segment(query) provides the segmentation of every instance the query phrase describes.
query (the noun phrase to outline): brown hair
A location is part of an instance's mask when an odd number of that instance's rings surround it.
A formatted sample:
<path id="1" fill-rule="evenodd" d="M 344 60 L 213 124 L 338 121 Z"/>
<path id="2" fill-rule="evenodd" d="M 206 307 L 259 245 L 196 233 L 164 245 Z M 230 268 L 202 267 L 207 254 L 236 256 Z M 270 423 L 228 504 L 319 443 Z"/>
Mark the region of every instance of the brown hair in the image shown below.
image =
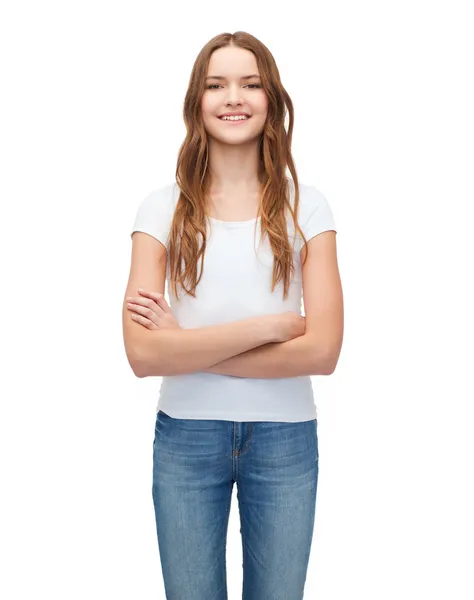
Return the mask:
<path id="1" fill-rule="evenodd" d="M 299 201 L 299 189 L 296 171 L 291 153 L 294 114 L 292 101 L 281 82 L 279 72 L 274 59 L 267 47 L 255 37 L 241 30 L 233 34 L 225 33 L 215 36 L 202 48 L 195 61 L 184 102 L 183 115 L 187 133 L 179 151 L 176 172 L 176 181 L 180 191 L 170 229 L 169 248 L 172 291 L 177 296 L 177 282 L 194 297 L 196 288 L 202 276 L 206 246 L 206 195 L 209 183 L 207 134 L 204 128 L 201 111 L 201 99 L 205 89 L 205 80 L 211 55 L 217 49 L 228 46 L 235 46 L 251 51 L 255 55 L 263 86 L 268 98 L 268 114 L 260 140 L 260 161 L 258 177 L 264 189 L 258 214 L 261 218 L 261 240 L 267 232 L 274 256 L 272 292 L 279 281 L 283 278 L 285 300 L 287 296 L 290 284 L 290 273 L 294 273 L 293 256 L 288 237 L 285 208 L 291 212 L 295 226 L 301 234 L 306 245 L 307 241 L 297 221 Z M 287 165 L 293 179 L 295 192 L 294 209 L 290 205 L 288 180 L 286 173 Z M 284 126 L 286 114 L 285 106 L 289 114 L 288 133 Z M 197 260 L 202 259 L 199 280 L 197 276 Z M 199 235 L 203 241 L 198 249 Z M 191 285 L 191 289 L 186 288 L 185 281 Z M 180 270 L 184 261 L 184 272 Z"/>

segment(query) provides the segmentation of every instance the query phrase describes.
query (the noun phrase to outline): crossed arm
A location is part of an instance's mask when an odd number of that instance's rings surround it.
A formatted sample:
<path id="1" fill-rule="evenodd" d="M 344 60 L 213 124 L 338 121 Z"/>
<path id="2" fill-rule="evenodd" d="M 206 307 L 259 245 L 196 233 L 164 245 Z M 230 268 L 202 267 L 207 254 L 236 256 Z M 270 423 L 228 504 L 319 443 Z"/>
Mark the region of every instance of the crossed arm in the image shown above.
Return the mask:
<path id="1" fill-rule="evenodd" d="M 308 375 L 323 375 L 332 373 L 329 357 L 323 353 L 317 354 L 314 350 L 315 345 L 312 341 L 309 333 L 289 341 L 277 343 L 271 343 L 263 345 L 220 362 L 204 370 L 206 372 L 223 375 L 250 378 L 284 378 Z"/>
<path id="2" fill-rule="evenodd" d="M 197 357 L 191 352 L 197 352 L 196 339 L 193 338 L 194 349 L 187 347 L 183 355 L 182 345 L 174 354 L 181 352 L 179 363 L 173 364 L 173 352 L 168 357 L 168 364 L 159 366 L 160 371 L 177 371 L 176 364 L 180 365 L 180 372 L 183 372 L 183 363 L 195 366 L 190 372 L 197 370 L 222 375 L 249 378 L 284 378 L 311 375 L 327 375 L 333 373 L 337 364 L 342 344 L 343 328 L 343 305 L 342 290 L 337 263 L 335 237 L 335 232 L 331 230 L 314 236 L 308 243 L 308 256 L 302 268 L 306 329 L 305 334 L 285 342 L 266 343 L 272 336 L 263 336 L 265 343 L 252 349 L 233 356 L 204 369 L 213 360 L 205 361 L 202 356 Z M 147 365 L 149 352 L 141 352 L 144 358 L 140 359 L 140 370 L 147 375 L 158 374 Z M 212 351 L 212 339 L 206 332 L 207 351 L 215 360 L 231 353 Z M 253 346 L 242 342 L 243 333 L 239 330 L 240 339 L 239 350 Z M 230 330 L 235 331 L 235 324 L 231 324 Z"/>
<path id="3" fill-rule="evenodd" d="M 212 373 L 253 378 L 275 378 L 294 377 L 304 375 L 328 375 L 334 372 L 342 348 L 344 315 L 343 306 L 343 294 L 337 260 L 336 239 L 336 232 L 331 229 L 311 238 L 308 243 L 308 254 L 302 269 L 303 289 L 306 323 L 306 334 L 286 342 L 266 344 L 223 361 L 205 370 Z"/>

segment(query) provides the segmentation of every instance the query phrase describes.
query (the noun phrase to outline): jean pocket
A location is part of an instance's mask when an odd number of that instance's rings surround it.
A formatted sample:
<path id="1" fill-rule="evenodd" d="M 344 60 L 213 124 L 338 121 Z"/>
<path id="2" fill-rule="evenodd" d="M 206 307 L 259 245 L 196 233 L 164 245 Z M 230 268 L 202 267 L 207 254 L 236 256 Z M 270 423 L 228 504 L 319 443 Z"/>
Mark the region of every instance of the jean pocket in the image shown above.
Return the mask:
<path id="1" fill-rule="evenodd" d="M 154 432 L 153 449 L 155 449 L 156 443 L 161 430 L 166 419 L 170 419 L 169 418 L 167 414 L 160 410 L 159 410 L 156 415 Z"/>

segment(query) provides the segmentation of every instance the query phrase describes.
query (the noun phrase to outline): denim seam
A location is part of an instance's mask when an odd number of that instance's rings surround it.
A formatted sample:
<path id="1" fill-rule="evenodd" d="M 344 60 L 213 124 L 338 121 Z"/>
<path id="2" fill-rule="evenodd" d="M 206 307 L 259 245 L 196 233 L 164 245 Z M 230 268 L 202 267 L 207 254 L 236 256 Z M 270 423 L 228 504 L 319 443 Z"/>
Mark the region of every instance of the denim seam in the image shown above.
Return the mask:
<path id="1" fill-rule="evenodd" d="M 246 450 L 247 451 L 250 445 L 252 437 L 252 423 L 249 423 L 249 438 L 246 445 L 245 446 L 240 452 L 239 450 L 239 455 L 243 454 Z"/>
<path id="2" fill-rule="evenodd" d="M 224 538 L 224 564 L 226 561 L 226 557 L 225 557 L 227 541 L 228 527 L 231 503 L 232 495 L 232 486 L 228 497 L 227 510 L 227 527 L 226 532 Z"/>

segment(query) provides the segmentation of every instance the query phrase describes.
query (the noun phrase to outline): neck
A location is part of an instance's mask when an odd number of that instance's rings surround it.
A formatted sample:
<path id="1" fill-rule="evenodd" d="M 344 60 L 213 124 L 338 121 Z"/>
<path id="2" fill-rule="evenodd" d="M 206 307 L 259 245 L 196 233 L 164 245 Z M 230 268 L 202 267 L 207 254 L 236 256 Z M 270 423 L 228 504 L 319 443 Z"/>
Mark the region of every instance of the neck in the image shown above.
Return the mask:
<path id="1" fill-rule="evenodd" d="M 208 188 L 211 195 L 231 197 L 253 194 L 261 194 L 262 186 L 258 176 L 259 168 L 259 147 L 258 140 L 252 140 L 248 143 L 236 145 L 225 144 L 212 138 L 209 141 L 209 181 Z"/>

